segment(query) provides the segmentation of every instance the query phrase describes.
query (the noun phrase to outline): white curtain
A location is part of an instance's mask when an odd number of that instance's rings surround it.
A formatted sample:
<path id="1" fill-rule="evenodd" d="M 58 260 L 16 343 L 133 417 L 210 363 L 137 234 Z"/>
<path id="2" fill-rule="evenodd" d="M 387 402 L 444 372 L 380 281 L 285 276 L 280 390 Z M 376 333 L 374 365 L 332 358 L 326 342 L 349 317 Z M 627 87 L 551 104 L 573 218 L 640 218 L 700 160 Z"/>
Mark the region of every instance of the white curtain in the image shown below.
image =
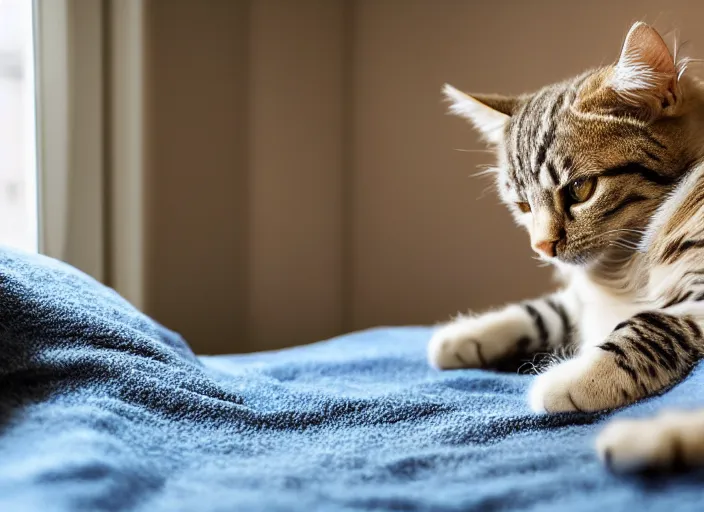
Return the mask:
<path id="1" fill-rule="evenodd" d="M 142 103 L 142 29 L 143 1 L 137 0 L 35 0 L 36 21 L 38 142 L 40 251 L 77 267 L 114 288 L 139 308 L 143 302 L 142 269 L 143 252 L 142 227 L 143 124 Z"/>

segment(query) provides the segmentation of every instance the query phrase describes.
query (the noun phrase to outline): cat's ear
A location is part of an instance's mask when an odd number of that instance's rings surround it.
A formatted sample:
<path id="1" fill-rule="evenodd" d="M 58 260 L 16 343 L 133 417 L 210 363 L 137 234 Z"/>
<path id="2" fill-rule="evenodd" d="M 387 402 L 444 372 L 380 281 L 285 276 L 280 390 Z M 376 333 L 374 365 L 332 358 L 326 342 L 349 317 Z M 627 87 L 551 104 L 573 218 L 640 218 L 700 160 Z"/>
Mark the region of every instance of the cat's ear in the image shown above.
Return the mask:
<path id="1" fill-rule="evenodd" d="M 676 64 L 664 40 L 656 30 L 645 23 L 637 22 L 630 29 L 623 45 L 619 59 L 614 68 L 608 84 L 619 96 L 622 100 L 634 107 L 648 109 L 648 117 L 657 116 L 667 109 L 675 106 L 678 99 L 678 74 Z"/>
<path id="2" fill-rule="evenodd" d="M 446 83 L 442 90 L 446 98 L 451 104 L 449 109 L 451 113 L 469 120 L 488 142 L 497 144 L 502 140 L 505 127 L 517 105 L 517 99 L 498 95 L 467 95 Z"/>

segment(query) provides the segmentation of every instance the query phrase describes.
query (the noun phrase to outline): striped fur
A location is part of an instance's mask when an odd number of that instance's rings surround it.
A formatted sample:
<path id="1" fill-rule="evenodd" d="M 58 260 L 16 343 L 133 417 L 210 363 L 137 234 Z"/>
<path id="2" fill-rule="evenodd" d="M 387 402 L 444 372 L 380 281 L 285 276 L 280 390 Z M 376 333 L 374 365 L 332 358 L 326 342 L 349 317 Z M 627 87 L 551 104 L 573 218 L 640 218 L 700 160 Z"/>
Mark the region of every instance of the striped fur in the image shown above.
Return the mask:
<path id="1" fill-rule="evenodd" d="M 429 345 L 429 362 L 439 368 L 485 367 L 506 369 L 508 361 L 534 361 L 537 354 L 559 355 L 534 381 L 528 400 L 535 412 L 596 411 L 621 407 L 678 383 L 704 355 L 704 87 L 694 78 L 683 74 L 658 33 L 639 22 L 629 32 L 617 63 L 516 98 L 465 95 L 447 86 L 454 112 L 470 119 L 482 133 L 485 119 L 491 119 L 484 137 L 497 148 L 497 189 L 518 223 L 528 231 L 534 249 L 555 266 L 565 286 L 556 293 L 480 315 L 463 316 L 438 328 Z M 627 443 L 628 426 L 616 425 L 599 439 L 599 454 L 616 470 L 666 465 L 677 459 L 704 464 L 704 428 L 694 440 L 686 428 L 675 430 L 686 437 L 693 451 L 683 456 L 660 450 L 656 456 Z M 630 427 L 640 433 L 650 424 L 656 435 L 673 436 L 670 415 L 668 421 L 656 418 Z M 704 425 L 704 412 L 695 414 L 687 424 Z"/>

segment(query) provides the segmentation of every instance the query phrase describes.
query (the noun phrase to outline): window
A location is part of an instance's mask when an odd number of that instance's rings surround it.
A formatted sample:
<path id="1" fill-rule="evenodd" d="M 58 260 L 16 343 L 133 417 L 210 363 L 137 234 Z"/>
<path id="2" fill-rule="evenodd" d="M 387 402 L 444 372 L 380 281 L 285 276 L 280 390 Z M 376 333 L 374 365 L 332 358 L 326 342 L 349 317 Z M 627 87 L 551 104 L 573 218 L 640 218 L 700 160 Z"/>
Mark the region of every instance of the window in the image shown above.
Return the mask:
<path id="1" fill-rule="evenodd" d="M 0 0 L 0 235 L 0 244 L 19 248 L 30 251 L 37 251 L 38 234 L 36 143 L 33 24 L 32 0 Z"/>

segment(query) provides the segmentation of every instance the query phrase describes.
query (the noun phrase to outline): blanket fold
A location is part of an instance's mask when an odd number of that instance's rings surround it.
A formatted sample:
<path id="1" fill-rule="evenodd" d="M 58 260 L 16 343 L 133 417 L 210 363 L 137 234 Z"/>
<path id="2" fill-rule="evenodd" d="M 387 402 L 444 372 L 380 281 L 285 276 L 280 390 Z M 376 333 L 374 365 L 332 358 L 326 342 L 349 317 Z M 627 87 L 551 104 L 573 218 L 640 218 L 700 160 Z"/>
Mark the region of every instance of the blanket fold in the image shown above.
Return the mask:
<path id="1" fill-rule="evenodd" d="M 69 266 L 44 257 L 5 250 L 0 251 L 0 511 L 135 510 L 139 511 L 362 510 L 633 510 L 704 511 L 704 471 L 657 478 L 613 476 L 600 466 L 593 451 L 594 437 L 605 421 L 616 415 L 649 415 L 663 407 L 704 406 L 704 369 L 698 367 L 688 379 L 668 392 L 612 414 L 533 415 L 526 405 L 525 393 L 533 377 L 472 370 L 437 372 L 426 366 L 425 350 L 430 328 L 377 328 L 286 351 L 234 356 L 196 357 L 181 337 L 138 312 L 118 295 Z"/>

